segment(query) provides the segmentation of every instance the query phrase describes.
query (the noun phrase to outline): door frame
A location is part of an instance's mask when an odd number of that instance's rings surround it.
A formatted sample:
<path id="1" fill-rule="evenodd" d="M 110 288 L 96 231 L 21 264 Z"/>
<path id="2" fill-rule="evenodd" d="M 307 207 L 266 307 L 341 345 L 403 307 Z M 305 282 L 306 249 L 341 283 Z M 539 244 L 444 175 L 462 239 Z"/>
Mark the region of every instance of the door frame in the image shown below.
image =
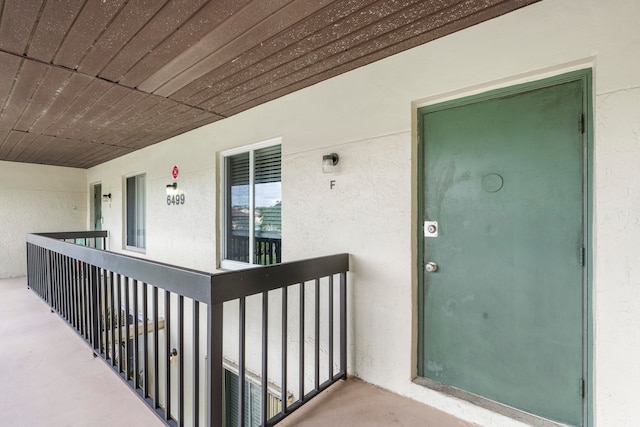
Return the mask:
<path id="1" fill-rule="evenodd" d="M 417 281 L 416 303 L 417 315 L 414 336 L 415 340 L 412 360 L 416 361 L 413 368 L 415 383 L 426 387 L 461 399 L 514 419 L 536 426 L 558 426 L 556 422 L 545 419 L 457 388 L 446 385 L 417 375 L 422 371 L 423 332 L 424 308 L 421 302 L 424 296 L 424 252 L 422 222 L 424 218 L 424 181 L 425 175 L 423 133 L 422 124 L 424 115 L 431 112 L 484 101 L 509 95 L 513 95 L 564 83 L 581 81 L 583 92 L 584 130 L 583 137 L 583 230 L 585 249 L 585 261 L 583 279 L 583 373 L 584 382 L 583 426 L 593 426 L 593 318 L 592 295 L 593 258 L 593 97 L 592 68 L 585 68 L 534 81 L 496 89 L 451 100 L 414 107 L 415 120 L 417 132 L 417 202 L 417 214 L 415 226 L 417 247 L 415 264 Z"/>

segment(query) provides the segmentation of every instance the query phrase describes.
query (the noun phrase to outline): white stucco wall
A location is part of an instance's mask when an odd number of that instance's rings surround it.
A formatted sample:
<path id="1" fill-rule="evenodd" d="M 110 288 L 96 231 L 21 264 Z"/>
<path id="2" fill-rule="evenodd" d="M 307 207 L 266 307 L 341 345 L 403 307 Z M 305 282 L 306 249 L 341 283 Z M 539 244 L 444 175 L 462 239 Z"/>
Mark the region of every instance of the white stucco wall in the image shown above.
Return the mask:
<path id="1" fill-rule="evenodd" d="M 596 414 L 601 426 L 610 425 L 630 426 L 636 424 L 640 411 L 638 405 L 640 394 L 633 384 L 640 380 L 640 328 L 640 260 L 640 174 L 638 167 L 640 160 L 640 87 L 622 89 L 600 94 L 596 101 L 596 185 L 595 249 L 596 253 L 594 281 Z"/>
<path id="2" fill-rule="evenodd" d="M 217 156 L 220 151 L 281 136 L 283 143 L 283 227 L 284 257 L 288 260 L 345 251 L 353 255 L 350 279 L 350 372 L 372 383 L 429 404 L 473 422 L 493 426 L 522 425 L 516 421 L 412 383 L 415 332 L 416 185 L 415 129 L 412 120 L 417 106 L 583 68 L 594 68 L 594 125 L 595 129 L 593 302 L 594 412 L 596 426 L 631 426 L 640 416 L 640 392 L 634 384 L 640 380 L 640 332 L 640 292 L 637 285 L 640 274 L 640 183 L 637 166 L 640 161 L 640 39 L 635 21 L 640 14 L 640 1 L 546 0 L 534 5 L 370 65 L 89 170 L 87 183 L 102 182 L 103 193 L 113 193 L 111 206 L 103 206 L 104 228 L 111 232 L 111 249 L 122 251 L 123 177 L 130 173 L 147 172 L 147 220 L 148 246 L 145 257 L 210 271 L 215 268 L 217 253 Z M 180 166 L 179 188 L 187 197 L 185 206 L 167 206 L 164 186 L 172 181 L 170 174 L 173 164 Z M 342 156 L 336 172 L 330 176 L 320 173 L 321 155 L 334 151 Z M 337 181 L 334 190 L 329 189 L 330 179 Z"/>
<path id="3" fill-rule="evenodd" d="M 26 257 L 25 234 L 35 232 L 72 231 L 84 230 L 87 216 L 86 170 L 7 162 L 0 161 L 0 278 L 18 277 L 26 275 Z"/>

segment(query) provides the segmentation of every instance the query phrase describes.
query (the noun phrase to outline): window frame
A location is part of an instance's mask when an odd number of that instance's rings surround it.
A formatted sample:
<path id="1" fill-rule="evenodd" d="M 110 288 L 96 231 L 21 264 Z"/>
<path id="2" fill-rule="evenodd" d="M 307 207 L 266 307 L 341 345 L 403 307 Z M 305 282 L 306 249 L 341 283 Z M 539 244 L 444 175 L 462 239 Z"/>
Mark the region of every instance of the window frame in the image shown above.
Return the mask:
<path id="1" fill-rule="evenodd" d="M 123 232 L 123 246 L 125 250 L 128 250 L 142 253 L 146 253 L 146 222 L 147 212 L 146 208 L 147 202 L 147 194 L 146 187 L 147 187 L 146 178 L 147 172 L 139 172 L 137 173 L 125 175 L 123 179 L 124 195 L 123 199 L 124 199 L 123 207 L 124 211 Z M 135 209 L 139 210 L 141 202 L 143 212 L 142 214 L 144 222 L 143 227 L 144 237 L 143 242 L 143 246 L 130 245 L 128 241 L 129 231 L 129 193 L 127 180 L 131 178 L 136 178 L 135 199 L 136 202 Z M 143 176 L 144 182 L 144 193 L 142 199 L 140 197 L 138 187 L 138 178 Z M 136 234 L 136 244 L 138 244 L 138 238 Z M 136 217 L 138 216 L 136 212 Z"/>
<path id="2" fill-rule="evenodd" d="M 220 208 L 220 243 L 219 247 L 220 251 L 220 269 L 234 270 L 250 268 L 256 268 L 262 266 L 261 264 L 254 264 L 254 253 L 250 254 L 248 263 L 227 259 L 228 237 L 227 232 L 229 223 L 231 220 L 228 216 L 228 212 L 227 205 L 230 201 L 227 192 L 227 172 L 226 159 L 235 155 L 249 153 L 249 193 L 250 211 L 255 209 L 254 173 L 255 151 L 265 148 L 272 147 L 278 145 L 282 146 L 282 137 L 277 137 L 271 139 L 227 150 L 220 152 L 220 197 L 221 201 Z M 254 215 L 249 215 L 249 248 L 255 248 L 255 219 Z M 281 166 L 282 164 L 282 154 L 281 156 Z"/>

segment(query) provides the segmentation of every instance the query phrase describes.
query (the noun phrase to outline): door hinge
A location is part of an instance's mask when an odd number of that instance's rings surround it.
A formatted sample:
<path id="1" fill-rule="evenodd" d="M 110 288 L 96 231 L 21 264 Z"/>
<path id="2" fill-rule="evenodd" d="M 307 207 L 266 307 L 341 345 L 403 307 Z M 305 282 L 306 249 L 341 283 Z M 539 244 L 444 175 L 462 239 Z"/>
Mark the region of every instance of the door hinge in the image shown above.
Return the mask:
<path id="1" fill-rule="evenodd" d="M 584 398 L 585 396 L 585 383 L 584 379 L 580 379 L 579 382 L 579 394 L 581 398 Z"/>
<path id="2" fill-rule="evenodd" d="M 582 114 L 580 116 L 580 133 L 583 134 L 585 133 L 585 116 L 586 115 Z"/>
<path id="3" fill-rule="evenodd" d="M 583 268 L 585 265 L 585 248 L 584 246 L 580 248 L 580 264 Z"/>

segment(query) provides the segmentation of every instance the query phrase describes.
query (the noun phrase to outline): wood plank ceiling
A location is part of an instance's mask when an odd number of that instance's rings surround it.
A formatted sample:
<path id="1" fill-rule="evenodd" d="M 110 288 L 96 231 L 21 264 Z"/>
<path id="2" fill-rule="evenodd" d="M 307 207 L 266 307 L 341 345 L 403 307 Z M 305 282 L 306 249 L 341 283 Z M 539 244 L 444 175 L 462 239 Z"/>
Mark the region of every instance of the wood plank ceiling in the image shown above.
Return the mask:
<path id="1" fill-rule="evenodd" d="M 326 79 L 525 6 L 538 0 L 111 0 L 0 0 L 0 160 L 88 168 L 201 126 L 230 116 Z"/>

